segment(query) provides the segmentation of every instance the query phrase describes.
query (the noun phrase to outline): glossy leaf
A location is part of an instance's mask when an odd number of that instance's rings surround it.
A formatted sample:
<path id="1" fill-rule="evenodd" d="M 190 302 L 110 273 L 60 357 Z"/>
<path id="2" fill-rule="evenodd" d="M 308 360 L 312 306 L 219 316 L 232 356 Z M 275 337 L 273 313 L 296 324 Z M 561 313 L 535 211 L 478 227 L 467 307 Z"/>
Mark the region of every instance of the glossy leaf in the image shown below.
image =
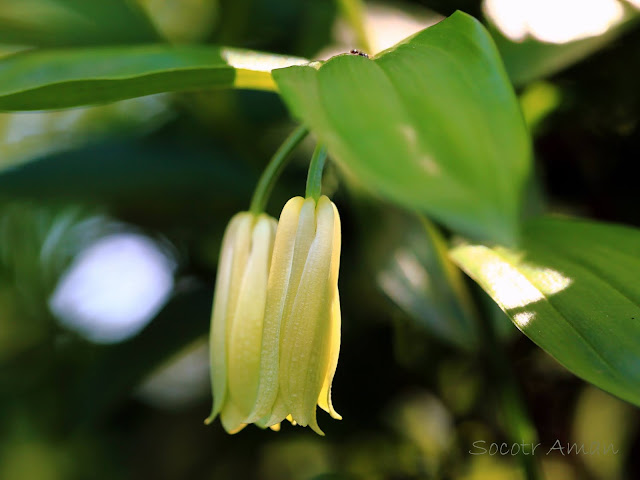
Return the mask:
<path id="1" fill-rule="evenodd" d="M 640 406 L 640 284 L 638 277 L 640 270 L 640 230 L 615 225 L 577 220 L 543 218 L 529 222 L 524 229 L 522 251 L 482 245 L 463 245 L 453 249 L 452 257 L 506 312 L 517 327 L 573 373 L 603 389 Z"/>
<path id="2" fill-rule="evenodd" d="M 124 44 L 156 42 L 160 39 L 154 27 L 135 1 L 119 0 L 16 0 L 0 2 L 0 43 L 20 45 L 53 47 L 79 45 Z"/>
<path id="3" fill-rule="evenodd" d="M 175 46 L 158 44 L 153 45 L 118 47 L 100 47 L 88 49 L 36 50 L 19 53 L 0 60 L 0 111 L 35 110 L 54 109 L 102 103 L 170 91 L 182 91 L 220 87 L 252 88 L 274 90 L 270 69 L 300 63 L 301 59 L 209 46 Z"/>
<path id="4" fill-rule="evenodd" d="M 424 211 L 453 229 L 475 237 L 513 242 L 517 235 L 522 188 L 530 169 L 530 141 L 513 91 L 491 38 L 479 22 L 464 13 L 458 12 L 447 19 L 425 30 L 371 59 L 356 55 L 339 55 L 322 64 L 295 67 L 274 71 L 274 76 L 283 97 L 293 114 L 310 127 L 341 165 L 370 190 L 386 197 L 403 206 Z"/>

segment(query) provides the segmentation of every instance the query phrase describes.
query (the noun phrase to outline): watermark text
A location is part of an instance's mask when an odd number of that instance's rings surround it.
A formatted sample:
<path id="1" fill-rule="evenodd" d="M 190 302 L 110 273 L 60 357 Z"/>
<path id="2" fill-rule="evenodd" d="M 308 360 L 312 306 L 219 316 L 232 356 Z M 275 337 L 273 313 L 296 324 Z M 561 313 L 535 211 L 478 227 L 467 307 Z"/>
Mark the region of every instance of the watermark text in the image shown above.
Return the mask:
<path id="1" fill-rule="evenodd" d="M 615 448 L 613 444 L 601 444 L 600 442 L 582 443 L 562 442 L 556 439 L 552 446 L 545 446 L 541 443 L 489 443 L 484 440 L 477 440 L 472 443 L 472 446 L 468 453 L 472 455 L 498 455 L 505 456 L 528 455 L 544 455 L 559 454 L 564 456 L 571 455 L 617 455 L 620 450 Z"/>

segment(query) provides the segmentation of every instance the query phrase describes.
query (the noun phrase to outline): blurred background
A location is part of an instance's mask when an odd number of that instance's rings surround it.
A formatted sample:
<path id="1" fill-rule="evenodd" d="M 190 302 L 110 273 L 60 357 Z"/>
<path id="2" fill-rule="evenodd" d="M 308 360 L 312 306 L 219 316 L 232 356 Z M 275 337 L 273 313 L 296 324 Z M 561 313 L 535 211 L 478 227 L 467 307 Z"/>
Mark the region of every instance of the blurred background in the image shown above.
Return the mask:
<path id="1" fill-rule="evenodd" d="M 225 225 L 234 212 L 246 209 L 261 168 L 295 125 L 276 94 L 228 90 L 152 96 L 95 107 L 52 112 L 0 113 L 0 480 L 135 479 L 524 479 L 516 457 L 468 454 L 474 441 L 505 442 L 504 420 L 494 398 L 495 382 L 482 351 L 477 319 L 489 319 L 500 335 L 545 452 L 556 442 L 614 445 L 617 455 L 563 455 L 557 451 L 537 457 L 548 479 L 640 479 L 640 416 L 637 409 L 580 381 L 519 333 L 485 295 L 441 258 L 441 239 L 434 226 L 356 190 L 330 165 L 324 188 L 340 208 L 344 230 L 340 286 L 343 312 L 342 352 L 333 387 L 334 404 L 345 420 L 337 422 L 318 414 L 325 437 L 286 424 L 279 434 L 250 427 L 231 437 L 218 424 L 203 426 L 210 409 L 207 338 L 218 250 Z M 640 226 L 640 190 L 633 165 L 640 159 L 640 37 L 638 0 L 410 0 L 366 3 L 367 29 L 376 52 L 460 9 L 483 21 L 495 37 L 534 137 L 536 172 L 529 200 L 530 210 L 567 213 Z M 176 43 L 213 43 L 320 59 L 356 47 L 350 28 L 341 18 L 340 3 L 324 0 L 139 0 L 136 8 L 164 38 Z M 35 46 L 70 46 L 141 42 L 116 10 L 95 6 L 101 28 L 88 28 L 66 0 L 0 0 L 0 56 Z M 268 211 L 276 217 L 287 198 L 303 193 L 307 163 L 314 145 L 311 138 L 299 149 L 273 195 Z"/>

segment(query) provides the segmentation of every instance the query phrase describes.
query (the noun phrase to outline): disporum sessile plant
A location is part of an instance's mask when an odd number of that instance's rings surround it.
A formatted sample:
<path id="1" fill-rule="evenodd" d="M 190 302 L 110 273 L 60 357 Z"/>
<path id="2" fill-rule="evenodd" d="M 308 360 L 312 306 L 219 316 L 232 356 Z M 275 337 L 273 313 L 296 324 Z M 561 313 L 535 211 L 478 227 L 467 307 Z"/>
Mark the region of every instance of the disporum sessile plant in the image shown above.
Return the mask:
<path id="1" fill-rule="evenodd" d="M 341 322 L 338 283 L 341 242 L 340 218 L 336 206 L 325 196 L 313 195 L 306 198 L 295 197 L 286 202 L 278 222 L 267 215 L 245 212 L 234 215 L 226 230 L 220 253 L 212 317 L 210 342 L 212 387 L 214 402 L 211 414 L 205 423 L 211 423 L 219 414 L 223 426 L 228 433 L 236 433 L 250 423 L 277 431 L 285 417 L 293 424 L 310 427 L 319 434 L 323 434 L 316 420 L 316 405 L 337 419 L 341 418 L 331 403 L 331 386 L 338 362 Z"/>

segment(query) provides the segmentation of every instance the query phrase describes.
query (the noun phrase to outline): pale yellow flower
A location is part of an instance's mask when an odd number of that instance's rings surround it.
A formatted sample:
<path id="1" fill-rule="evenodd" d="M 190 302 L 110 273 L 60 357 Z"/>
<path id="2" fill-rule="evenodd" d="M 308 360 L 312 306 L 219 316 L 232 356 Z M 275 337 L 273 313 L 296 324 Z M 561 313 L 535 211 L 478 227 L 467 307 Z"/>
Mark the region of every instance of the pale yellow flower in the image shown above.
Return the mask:
<path id="1" fill-rule="evenodd" d="M 278 430 L 280 422 L 286 418 L 292 423 L 310 427 L 319 434 L 323 434 L 316 421 L 316 404 L 338 420 L 341 418 L 331 404 L 331 385 L 337 365 L 340 343 L 340 309 L 337 283 L 341 243 L 340 219 L 336 207 L 325 195 L 316 202 L 313 198 L 294 197 L 283 208 L 274 238 L 275 221 L 265 215 L 238 214 L 231 222 L 225 235 L 221 252 L 212 321 L 211 353 L 214 406 L 208 424 L 220 413 L 223 426 L 230 433 L 235 433 L 250 423 Z"/>
<path id="2" fill-rule="evenodd" d="M 255 406 L 248 420 L 262 426 L 275 426 L 285 418 L 302 426 L 309 426 L 319 434 L 323 434 L 316 421 L 316 404 L 337 419 L 341 418 L 331 404 L 331 385 L 338 362 L 341 317 L 337 282 L 338 277 L 341 243 L 340 219 L 336 207 L 325 195 L 317 202 L 312 198 L 296 197 L 287 202 L 281 214 L 277 230 L 268 285 L 260 373 L 260 386 Z"/>
<path id="3" fill-rule="evenodd" d="M 211 324 L 210 347 L 212 388 L 214 403 L 211 414 L 205 423 L 210 423 L 219 413 L 223 427 L 230 433 L 235 433 L 243 428 L 256 400 L 259 378 L 262 336 L 268 277 L 277 222 L 272 218 L 263 214 L 257 216 L 247 212 L 243 212 L 234 216 L 228 226 L 223 239 L 219 261 Z"/>

